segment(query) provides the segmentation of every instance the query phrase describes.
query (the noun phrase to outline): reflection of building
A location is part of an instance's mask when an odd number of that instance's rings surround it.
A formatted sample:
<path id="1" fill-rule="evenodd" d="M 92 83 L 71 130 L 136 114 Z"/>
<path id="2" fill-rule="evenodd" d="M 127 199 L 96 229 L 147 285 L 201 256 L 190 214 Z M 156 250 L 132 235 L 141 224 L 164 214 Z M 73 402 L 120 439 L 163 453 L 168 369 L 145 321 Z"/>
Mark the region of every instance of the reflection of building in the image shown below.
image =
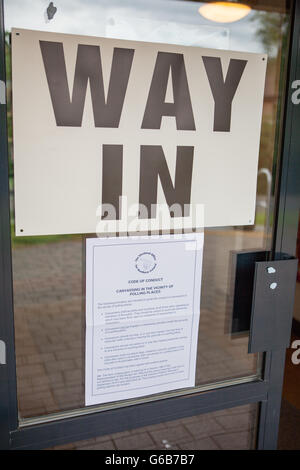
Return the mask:
<path id="1" fill-rule="evenodd" d="M 259 168 L 271 176 L 272 174 L 272 167 L 275 148 L 274 149 L 275 142 L 276 126 L 278 109 L 279 89 L 279 80 L 280 68 L 278 68 L 278 64 L 274 59 L 270 58 L 268 62 L 268 70 L 266 78 L 263 114 L 262 128 L 260 148 Z M 266 201 L 268 204 L 268 198 L 270 195 L 270 186 L 267 177 L 260 177 L 258 180 L 258 194 L 266 197 Z"/>
<path id="2" fill-rule="evenodd" d="M 271 58 L 269 58 L 268 63 L 268 71 L 266 79 L 265 89 L 264 104 L 264 113 L 267 119 L 271 121 L 276 117 L 279 96 L 278 91 L 278 87 L 280 68 L 278 71 L 278 66 L 275 61 Z"/>

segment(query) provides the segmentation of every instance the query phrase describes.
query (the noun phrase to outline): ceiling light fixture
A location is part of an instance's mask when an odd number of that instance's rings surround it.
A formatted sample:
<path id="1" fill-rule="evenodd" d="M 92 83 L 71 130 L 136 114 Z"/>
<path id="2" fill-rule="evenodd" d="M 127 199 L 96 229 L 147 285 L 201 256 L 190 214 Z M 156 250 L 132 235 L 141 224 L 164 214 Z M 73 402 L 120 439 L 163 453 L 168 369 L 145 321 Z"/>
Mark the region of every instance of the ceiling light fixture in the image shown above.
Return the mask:
<path id="1" fill-rule="evenodd" d="M 200 7 L 198 11 L 205 18 L 212 21 L 220 23 L 229 23 L 234 22 L 240 20 L 249 14 L 251 10 L 251 7 L 247 5 L 230 1 L 226 2 L 224 1 L 222 2 L 214 2 L 205 4 Z"/>

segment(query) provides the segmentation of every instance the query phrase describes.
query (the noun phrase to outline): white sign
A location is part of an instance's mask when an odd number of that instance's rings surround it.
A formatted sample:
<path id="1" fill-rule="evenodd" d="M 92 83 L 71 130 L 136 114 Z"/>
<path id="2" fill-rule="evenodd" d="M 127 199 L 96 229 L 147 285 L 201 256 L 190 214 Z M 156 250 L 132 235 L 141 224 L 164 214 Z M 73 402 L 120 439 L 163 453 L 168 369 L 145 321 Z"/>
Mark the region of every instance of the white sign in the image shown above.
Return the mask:
<path id="1" fill-rule="evenodd" d="M 13 109 L 16 229 L 16 235 L 32 235 L 105 232 L 107 220 L 121 219 L 126 231 L 131 221 L 137 218 L 141 221 L 152 219 L 163 229 L 170 229 L 170 212 L 179 220 L 190 218 L 189 227 L 200 225 L 190 216 L 200 204 L 205 209 L 205 227 L 254 224 L 258 158 L 266 65 L 266 55 L 161 44 L 13 29 L 12 34 Z M 156 204 L 167 206 L 168 218 L 160 222 Z"/>
<path id="2" fill-rule="evenodd" d="M 91 405 L 150 395 L 171 390 L 195 386 L 195 377 L 198 329 L 200 314 L 200 300 L 203 245 L 203 233 L 180 236 L 162 236 L 156 237 L 87 239 L 86 246 L 86 362 L 85 405 Z"/>

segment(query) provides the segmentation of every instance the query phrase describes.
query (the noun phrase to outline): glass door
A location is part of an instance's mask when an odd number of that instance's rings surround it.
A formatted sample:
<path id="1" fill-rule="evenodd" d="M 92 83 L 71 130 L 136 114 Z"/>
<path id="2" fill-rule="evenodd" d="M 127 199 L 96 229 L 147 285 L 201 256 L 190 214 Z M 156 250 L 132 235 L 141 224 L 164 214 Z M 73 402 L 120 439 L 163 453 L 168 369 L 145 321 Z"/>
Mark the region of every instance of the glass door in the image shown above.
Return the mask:
<path id="1" fill-rule="evenodd" d="M 51 2 L 47 10 L 43 0 L 4 0 L 6 73 L 7 77 L 7 111 L 8 129 L 13 295 L 18 415 L 20 429 L 40 424 L 111 410 L 124 409 L 144 403 L 162 402 L 173 397 L 185 397 L 207 391 L 239 385 L 255 383 L 263 378 L 263 354 L 248 354 L 249 328 L 235 327 L 233 315 L 235 297 L 234 268 L 237 254 L 243 252 L 261 252 L 263 260 L 272 247 L 272 234 L 274 227 L 274 195 L 280 144 L 279 136 L 288 52 L 288 38 L 291 13 L 288 2 L 281 0 L 275 2 L 257 1 L 237 2 L 232 11 L 240 16 L 229 16 L 226 8 L 213 10 L 211 2 L 160 0 L 59 1 Z M 11 28 L 20 28 L 51 32 L 208 48 L 224 50 L 268 54 L 258 169 L 255 221 L 251 226 L 228 226 L 205 229 L 200 316 L 195 387 L 93 406 L 85 407 L 85 242 L 88 234 L 36 236 L 16 236 L 14 213 L 14 143 L 12 130 L 13 114 L 11 99 Z M 183 449 L 212 448 L 253 448 L 255 442 L 258 405 L 252 405 L 187 418 L 183 421 L 169 422 L 167 418 L 150 429 L 143 428 L 139 431 L 125 431 L 119 435 L 112 434 L 81 444 L 71 444 L 73 448 L 89 447 L 127 449 L 135 449 L 138 441 L 141 448 L 179 448 Z M 215 168 L 215 182 L 220 178 L 218 164 Z"/>

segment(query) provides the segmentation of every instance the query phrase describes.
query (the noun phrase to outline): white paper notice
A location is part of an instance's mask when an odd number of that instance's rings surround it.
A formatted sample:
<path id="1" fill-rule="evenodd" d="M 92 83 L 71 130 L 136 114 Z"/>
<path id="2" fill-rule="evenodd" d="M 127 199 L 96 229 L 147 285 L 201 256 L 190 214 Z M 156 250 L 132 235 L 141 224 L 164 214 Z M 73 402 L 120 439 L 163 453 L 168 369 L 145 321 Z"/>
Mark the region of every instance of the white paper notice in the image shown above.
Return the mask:
<path id="1" fill-rule="evenodd" d="M 162 392 L 195 386 L 195 378 L 198 328 L 200 317 L 200 301 L 203 246 L 203 233 L 144 237 L 105 238 L 87 239 L 86 244 L 86 368 L 85 401 L 86 405 L 98 404 L 144 396 Z"/>

